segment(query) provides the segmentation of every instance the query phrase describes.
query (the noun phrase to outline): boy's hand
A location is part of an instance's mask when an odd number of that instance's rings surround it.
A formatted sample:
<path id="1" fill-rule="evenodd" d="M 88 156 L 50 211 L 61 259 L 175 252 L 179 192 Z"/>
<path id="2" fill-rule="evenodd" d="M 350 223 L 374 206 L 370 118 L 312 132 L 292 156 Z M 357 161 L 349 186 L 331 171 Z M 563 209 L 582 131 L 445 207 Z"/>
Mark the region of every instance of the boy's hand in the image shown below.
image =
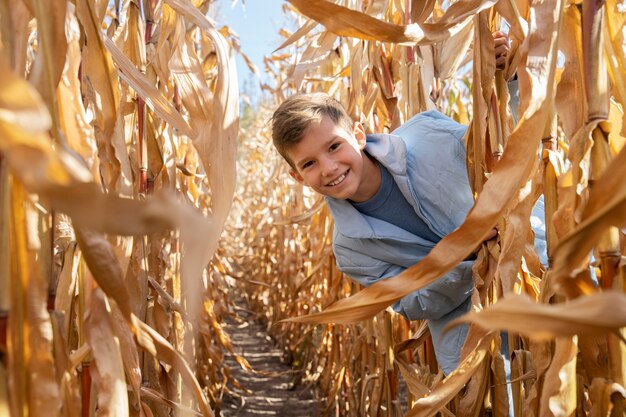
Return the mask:
<path id="1" fill-rule="evenodd" d="M 485 238 L 482 243 L 475 248 L 472 255 L 465 260 L 473 260 L 475 259 L 478 252 L 481 248 L 483 244 L 495 238 L 498 234 L 498 230 L 494 227 Z"/>
<path id="2" fill-rule="evenodd" d="M 485 242 L 494 238 L 498 235 L 498 230 L 495 228 L 493 228 L 489 233 L 484 240 L 484 242 Z"/>
<path id="3" fill-rule="evenodd" d="M 510 48 L 509 36 L 505 33 L 500 31 L 496 31 L 492 33 L 494 40 L 494 48 L 496 60 L 496 68 L 500 70 L 504 69 L 506 65 L 506 61 Z"/>

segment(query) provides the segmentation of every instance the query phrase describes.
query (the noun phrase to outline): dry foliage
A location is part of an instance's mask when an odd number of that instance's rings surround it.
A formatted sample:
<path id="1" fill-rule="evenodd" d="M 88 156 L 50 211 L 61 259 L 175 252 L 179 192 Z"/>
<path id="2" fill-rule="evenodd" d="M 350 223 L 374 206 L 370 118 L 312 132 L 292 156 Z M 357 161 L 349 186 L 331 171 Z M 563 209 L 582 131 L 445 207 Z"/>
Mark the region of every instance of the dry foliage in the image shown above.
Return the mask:
<path id="1" fill-rule="evenodd" d="M 230 310 L 224 277 L 212 260 L 234 195 L 239 94 L 227 28 L 220 32 L 206 15 L 210 2 L 183 0 L 68 1 L 6 0 L 0 1 L 0 165 L 1 171 L 0 306 L 3 341 L 0 368 L 0 414 L 15 416 L 125 416 L 214 415 L 231 375 L 223 360 L 224 353 L 233 349 L 220 323 Z"/>
<path id="2" fill-rule="evenodd" d="M 437 107 L 469 126 L 467 138 L 468 169 L 477 204 L 462 226 L 438 244 L 428 257 L 404 273 L 362 290 L 337 271 L 330 247 L 332 223 L 322 199 L 286 180 L 286 167 L 272 150 L 265 121 L 272 109 L 262 108 L 259 119 L 244 132 L 239 158 L 240 178 L 234 200 L 238 91 L 229 49 L 240 47 L 226 27 L 218 31 L 206 16 L 209 2 L 200 0 L 0 0 L 0 324 L 7 327 L 0 365 L 0 414 L 15 416 L 123 416 L 214 415 L 231 378 L 222 358 L 232 348 L 220 322 L 232 312 L 225 275 L 232 275 L 247 292 L 251 306 L 266 317 L 269 330 L 290 355 L 302 378 L 317 382 L 326 399 L 326 411 L 348 416 L 402 415 L 400 380 L 408 387 L 408 415 L 504 416 L 509 412 L 498 329 L 508 329 L 512 356 L 512 396 L 516 416 L 624 415 L 626 349 L 621 341 L 626 323 L 624 237 L 626 195 L 623 106 L 626 99 L 625 13 L 623 3 L 496 1 L 354 1 L 292 0 L 288 9 L 300 26 L 265 63 L 275 83 L 264 87 L 276 102 L 296 91 L 325 90 L 336 96 L 369 131 L 391 130 L 419 111 Z M 410 323 L 384 308 L 407 293 L 428 284 L 468 255 L 497 224 L 500 240 L 484 243 L 475 264 L 474 312 L 462 319 L 472 323 L 459 369 L 444 379 L 438 370 L 424 323 Z M 541 193 L 545 194 L 550 264 L 547 272 L 538 262 L 529 225 L 530 208 Z M 495 70 L 491 33 L 503 17 L 510 25 L 512 51 L 504 71 Z M 520 84 L 519 124 L 512 121 L 505 81 L 517 72 Z M 233 200 L 236 208 L 221 248 L 217 243 Z"/>
<path id="3" fill-rule="evenodd" d="M 626 74 L 625 6 L 615 1 L 593 2 L 460 1 L 456 2 L 290 0 L 289 10 L 300 27 L 295 33 L 281 32 L 286 41 L 266 61 L 266 70 L 276 83 L 264 86 L 274 101 L 247 132 L 239 167 L 241 179 L 225 250 L 231 257 L 231 271 L 243 284 L 255 309 L 267 319 L 269 332 L 283 345 L 304 377 L 317 381 L 326 400 L 326 411 L 344 415 L 402 415 L 400 378 L 408 388 L 409 415 L 507 416 L 509 408 L 499 330 L 508 330 L 512 372 L 512 398 L 516 416 L 624 415 L 626 350 L 623 339 L 626 317 L 624 287 L 626 272 L 624 232 L 626 201 L 624 134 L 624 82 Z M 437 108 L 470 127 L 466 136 L 469 175 L 477 202 L 461 228 L 443 239 L 427 258 L 398 276 L 360 290 L 336 269 L 331 251 L 332 221 L 321 199 L 286 178 L 287 167 L 272 150 L 266 121 L 274 105 L 295 91 L 325 91 L 339 98 L 354 119 L 362 122 L 368 131 L 390 131 L 420 111 Z M 472 323 L 459 368 L 445 379 L 438 372 L 424 323 L 409 323 L 385 309 L 397 299 L 436 280 L 474 250 L 495 225 L 499 230 L 498 240 L 483 243 L 474 267 L 473 312 L 461 320 Z M 549 266 L 541 265 L 531 238 L 530 211 L 540 194 L 545 197 Z M 512 48 L 505 70 L 496 70 L 491 32 L 500 28 L 502 18 L 509 23 Z M 506 83 L 516 72 L 519 79 L 519 123 L 513 122 Z"/>

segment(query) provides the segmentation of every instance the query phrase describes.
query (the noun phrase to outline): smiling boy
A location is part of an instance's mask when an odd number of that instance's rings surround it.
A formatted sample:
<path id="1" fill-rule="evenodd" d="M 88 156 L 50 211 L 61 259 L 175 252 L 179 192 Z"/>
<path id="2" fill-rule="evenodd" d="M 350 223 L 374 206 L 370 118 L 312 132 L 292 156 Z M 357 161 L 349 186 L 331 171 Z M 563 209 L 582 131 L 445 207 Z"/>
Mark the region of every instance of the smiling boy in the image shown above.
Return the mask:
<path id="1" fill-rule="evenodd" d="M 467 177 L 464 146 L 462 140 L 466 127 L 435 111 L 418 114 L 391 134 L 366 135 L 361 124 L 353 122 L 339 103 L 324 93 L 292 95 L 278 107 L 272 119 L 274 145 L 290 165 L 290 176 L 324 196 L 334 219 L 333 246 L 338 268 L 365 287 L 383 278 L 395 276 L 424 258 L 440 239 L 457 228 L 463 221 L 474 202 Z M 469 259 L 427 287 L 409 294 L 393 305 L 394 310 L 410 320 L 427 319 L 437 359 L 446 375 L 456 368 L 468 326 L 459 326 L 442 336 L 442 329 L 451 320 L 467 312 L 470 306 L 469 298 L 473 288 L 471 266 Z"/>

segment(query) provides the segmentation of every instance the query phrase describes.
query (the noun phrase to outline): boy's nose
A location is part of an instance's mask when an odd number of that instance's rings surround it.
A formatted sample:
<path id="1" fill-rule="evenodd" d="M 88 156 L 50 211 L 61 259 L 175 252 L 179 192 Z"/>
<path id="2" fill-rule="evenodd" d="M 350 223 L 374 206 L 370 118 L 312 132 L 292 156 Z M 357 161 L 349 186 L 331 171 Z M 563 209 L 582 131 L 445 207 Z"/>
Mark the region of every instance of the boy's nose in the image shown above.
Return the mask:
<path id="1" fill-rule="evenodd" d="M 337 163 L 334 159 L 330 158 L 324 158 L 322 162 L 322 175 L 327 176 L 334 174 L 336 172 L 338 164 Z"/>

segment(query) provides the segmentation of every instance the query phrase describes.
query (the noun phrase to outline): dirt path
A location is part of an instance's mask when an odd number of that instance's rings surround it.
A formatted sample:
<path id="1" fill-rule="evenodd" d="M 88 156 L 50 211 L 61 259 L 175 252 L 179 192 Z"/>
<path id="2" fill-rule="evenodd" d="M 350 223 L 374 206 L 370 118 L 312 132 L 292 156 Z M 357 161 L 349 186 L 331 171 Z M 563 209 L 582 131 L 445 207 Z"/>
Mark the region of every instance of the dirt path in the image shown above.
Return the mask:
<path id="1" fill-rule="evenodd" d="M 252 313 L 246 311 L 242 303 L 237 303 L 242 307 L 238 314 L 244 321 L 243 323 L 227 322 L 226 330 L 231 337 L 233 345 L 234 352 L 245 357 L 256 372 L 252 373 L 245 370 L 235 362 L 234 358 L 228 358 L 227 362 L 232 370 L 233 375 L 248 392 L 243 392 L 239 389 L 230 387 L 241 397 L 235 396 L 223 399 L 221 416 L 225 417 L 267 416 L 304 417 L 316 417 L 319 407 L 311 389 L 301 384 L 294 387 L 292 381 L 294 375 L 290 366 L 284 363 L 282 359 L 282 353 L 266 333 L 263 326 L 255 322 Z"/>

